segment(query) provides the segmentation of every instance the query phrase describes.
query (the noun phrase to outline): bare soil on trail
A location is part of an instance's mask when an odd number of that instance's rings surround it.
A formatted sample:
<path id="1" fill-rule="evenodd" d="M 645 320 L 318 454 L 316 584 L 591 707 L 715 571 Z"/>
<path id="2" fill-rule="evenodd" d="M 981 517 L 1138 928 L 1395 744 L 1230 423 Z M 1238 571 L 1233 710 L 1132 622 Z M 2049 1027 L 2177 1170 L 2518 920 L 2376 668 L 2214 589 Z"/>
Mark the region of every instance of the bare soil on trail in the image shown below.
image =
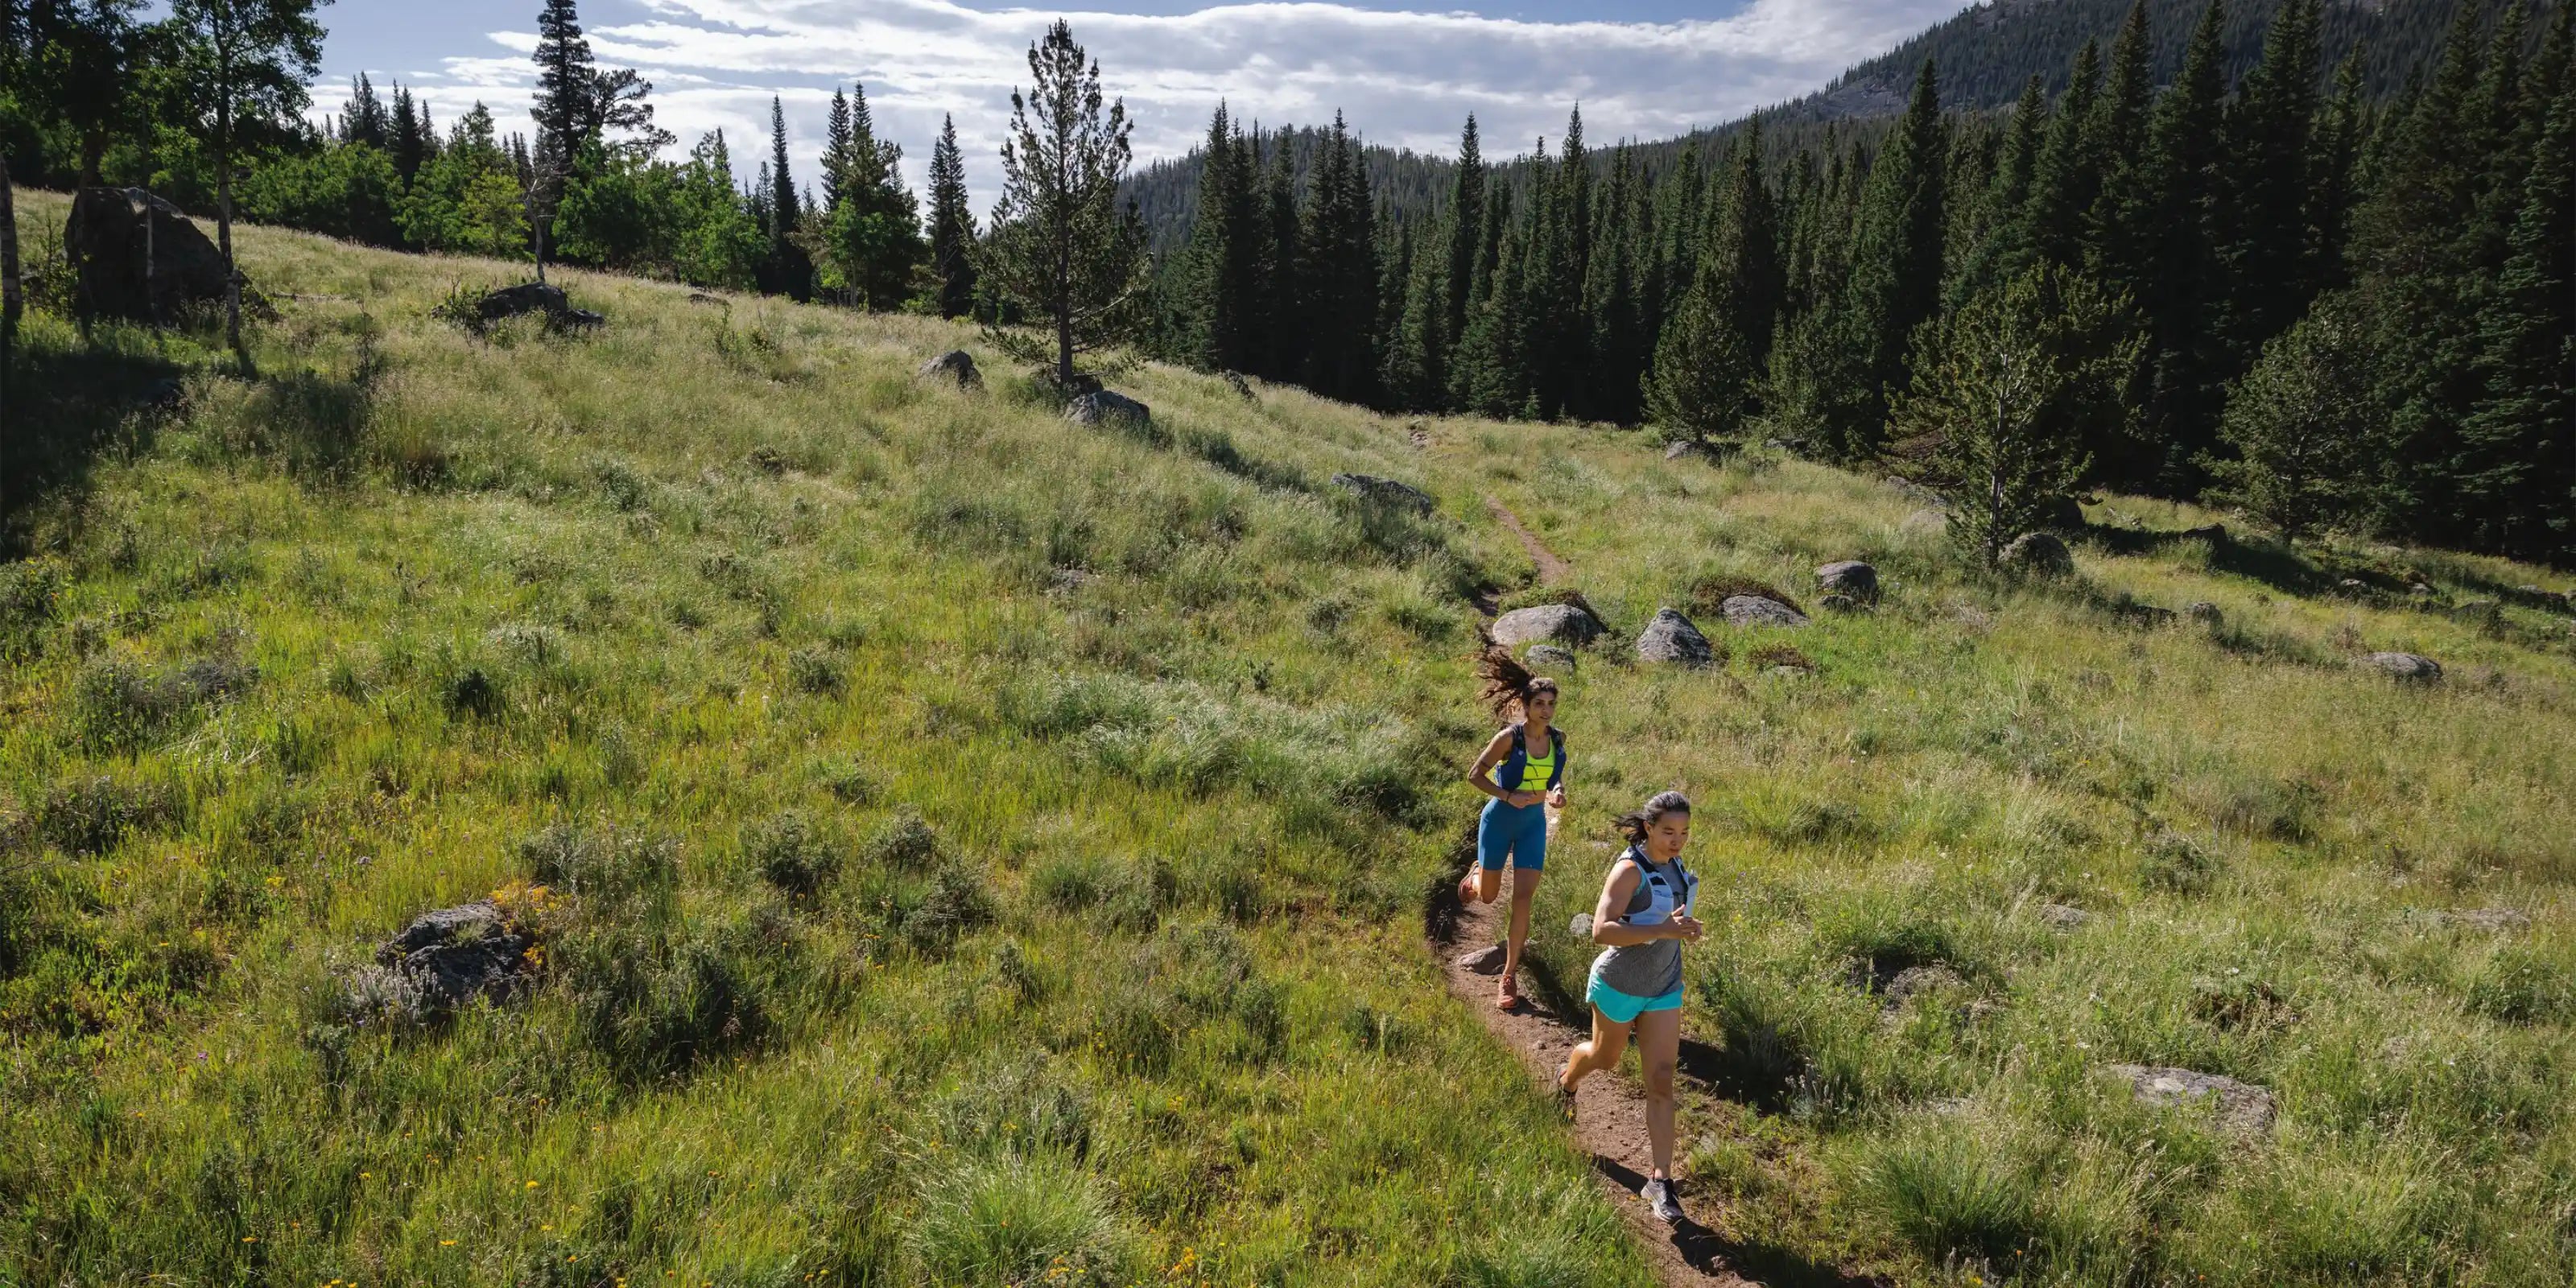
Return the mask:
<path id="1" fill-rule="evenodd" d="M 1654 1217 L 1638 1194 L 1651 1165 L 1643 1088 L 1624 1068 L 1592 1075 L 1579 1084 L 1573 1133 L 1593 1162 L 1595 1174 L 1646 1253 L 1660 1283 L 1677 1288 L 1814 1285 L 1830 1288 L 1871 1288 L 1882 1280 L 1850 1276 L 1775 1249 L 1742 1245 L 1691 1218 L 1670 1226 Z M 1549 1000 L 1558 989 L 1537 986 L 1524 962 L 1521 1005 L 1509 1013 L 1495 1008 L 1497 977 L 1476 972 L 1462 960 L 1476 950 L 1501 941 L 1509 907 L 1509 879 L 1494 904 L 1460 903 L 1452 891 L 1442 896 L 1426 917 L 1429 946 L 1441 964 L 1451 992 L 1517 1055 L 1542 1092 L 1550 1094 L 1572 1048 L 1589 1037 L 1591 1015 L 1576 998 L 1562 1008 Z M 1692 1067 L 1706 1067 L 1711 1050 L 1685 1038 L 1681 1092 L 1685 1101 L 1706 1088 L 1693 1086 Z M 1684 1194 L 1685 1211 L 1714 1217 L 1707 1196 Z M 1563 927 L 1533 926 L 1531 934 L 1564 933 Z"/>
<path id="2" fill-rule="evenodd" d="M 1483 499 L 1489 511 L 1503 526 L 1514 534 L 1537 565 L 1538 581 L 1544 585 L 1559 584 L 1571 578 L 1574 569 L 1570 563 L 1546 547 L 1511 511 L 1495 498 L 1488 496 Z"/>

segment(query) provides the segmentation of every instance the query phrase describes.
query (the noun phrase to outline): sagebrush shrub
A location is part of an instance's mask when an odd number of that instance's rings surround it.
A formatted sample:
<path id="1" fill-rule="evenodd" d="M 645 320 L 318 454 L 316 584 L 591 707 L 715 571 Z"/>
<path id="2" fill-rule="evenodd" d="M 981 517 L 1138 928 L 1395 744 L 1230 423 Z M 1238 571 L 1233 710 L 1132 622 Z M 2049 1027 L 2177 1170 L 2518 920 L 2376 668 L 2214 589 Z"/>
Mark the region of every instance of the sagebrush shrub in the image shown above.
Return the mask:
<path id="1" fill-rule="evenodd" d="M 837 846 L 801 813 L 788 809 L 743 829 L 742 850 L 760 876 L 771 885 L 792 896 L 811 897 L 838 875 L 842 858 Z"/>
<path id="2" fill-rule="evenodd" d="M 873 867 L 902 871 L 915 871 L 931 866 L 943 857 L 943 846 L 937 834 L 911 805 L 903 805 L 867 839 L 861 850 L 861 860 Z"/>

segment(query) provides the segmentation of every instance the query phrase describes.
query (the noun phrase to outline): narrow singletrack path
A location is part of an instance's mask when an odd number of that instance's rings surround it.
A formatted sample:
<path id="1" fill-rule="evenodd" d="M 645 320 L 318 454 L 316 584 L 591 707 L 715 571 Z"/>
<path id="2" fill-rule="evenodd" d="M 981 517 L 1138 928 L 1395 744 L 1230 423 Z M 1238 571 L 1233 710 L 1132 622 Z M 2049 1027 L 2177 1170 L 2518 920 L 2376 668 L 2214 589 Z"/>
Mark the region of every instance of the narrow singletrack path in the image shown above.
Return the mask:
<path id="1" fill-rule="evenodd" d="M 1726 1241 L 1691 1220 L 1672 1227 L 1655 1218 L 1637 1194 L 1650 1165 L 1643 1088 L 1622 1069 L 1589 1076 L 1578 1088 L 1576 1117 L 1571 1127 L 1581 1147 L 1592 1157 L 1595 1174 L 1647 1254 L 1661 1283 L 1676 1286 L 1733 1286 L 1757 1284 L 1733 1270 Z M 1514 1052 L 1543 1091 L 1550 1089 L 1574 1046 L 1589 1037 L 1589 1015 L 1565 1015 L 1551 1008 L 1537 990 L 1525 987 L 1524 1002 L 1512 1012 L 1498 1011 L 1492 1003 L 1496 980 L 1462 963 L 1470 950 L 1501 941 L 1509 890 L 1493 904 L 1464 903 L 1444 936 L 1435 935 L 1431 947 L 1440 960 L 1452 993 Z"/>
<path id="2" fill-rule="evenodd" d="M 1884 1279 L 1852 1275 L 1777 1247 L 1741 1244 L 1693 1219 L 1669 1226 L 1653 1216 L 1637 1193 L 1651 1165 L 1642 1086 L 1623 1068 L 1590 1075 L 1578 1088 L 1575 1120 L 1569 1127 L 1592 1161 L 1594 1173 L 1644 1251 L 1660 1283 L 1671 1288 L 1886 1288 Z M 1465 964 L 1474 951 L 1502 941 L 1509 887 L 1493 904 L 1460 903 L 1445 891 L 1426 919 L 1429 947 L 1439 961 L 1452 994 L 1515 1054 L 1543 1094 L 1549 1094 L 1573 1047 L 1589 1037 L 1590 1013 L 1559 1011 L 1525 978 L 1523 1003 L 1510 1013 L 1494 1008 L 1495 979 Z M 1697 1073 L 1713 1065 L 1714 1050 L 1684 1037 L 1680 1077 L 1684 1099 L 1707 1088 Z M 1685 1195 L 1684 1209 L 1702 1216 L 1716 1216 L 1706 1195 Z M 1549 928 L 1533 926 L 1533 935 L 1549 933 Z"/>
<path id="3" fill-rule="evenodd" d="M 1570 563 L 1549 549 L 1506 507 L 1497 499 L 1489 495 L 1484 498 L 1486 506 L 1495 519 L 1516 536 L 1537 565 L 1539 582 L 1544 585 L 1562 584 L 1571 578 L 1574 569 Z"/>

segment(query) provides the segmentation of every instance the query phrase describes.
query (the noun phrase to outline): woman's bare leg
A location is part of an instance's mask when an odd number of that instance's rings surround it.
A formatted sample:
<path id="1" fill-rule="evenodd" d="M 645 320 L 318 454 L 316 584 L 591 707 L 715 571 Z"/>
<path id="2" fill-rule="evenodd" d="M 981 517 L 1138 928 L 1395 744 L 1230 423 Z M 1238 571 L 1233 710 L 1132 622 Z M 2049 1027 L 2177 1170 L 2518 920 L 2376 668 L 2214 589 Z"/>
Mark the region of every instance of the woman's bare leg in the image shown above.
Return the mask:
<path id="1" fill-rule="evenodd" d="M 1675 1134 L 1675 1081 L 1680 1030 L 1679 1009 L 1646 1011 L 1637 1018 L 1638 1041 L 1647 1100 L 1646 1113 L 1653 1178 L 1670 1178 L 1673 1158 Z"/>
<path id="2" fill-rule="evenodd" d="M 1596 1007 L 1592 1013 L 1592 1039 L 1573 1048 L 1559 1082 L 1560 1088 L 1571 1090 L 1585 1077 L 1600 1070 L 1615 1068 L 1625 1051 L 1628 1039 L 1628 1025 L 1613 1022 Z"/>
<path id="3" fill-rule="evenodd" d="M 1501 977 L 1500 991 L 1503 995 L 1516 996 L 1516 977 L 1524 946 L 1529 934 L 1534 896 L 1542 875 L 1539 869 L 1515 866 L 1512 873 L 1512 890 L 1506 942 L 1506 956 Z"/>

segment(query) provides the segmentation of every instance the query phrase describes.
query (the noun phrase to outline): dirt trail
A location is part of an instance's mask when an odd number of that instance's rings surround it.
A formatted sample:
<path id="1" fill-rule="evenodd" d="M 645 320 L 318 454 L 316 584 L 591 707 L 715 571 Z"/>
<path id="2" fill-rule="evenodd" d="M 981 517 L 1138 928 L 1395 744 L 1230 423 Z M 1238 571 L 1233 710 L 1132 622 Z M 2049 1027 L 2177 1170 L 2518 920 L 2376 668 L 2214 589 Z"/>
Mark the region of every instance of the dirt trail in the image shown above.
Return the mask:
<path id="1" fill-rule="evenodd" d="M 1485 504 L 1493 517 L 1517 537 L 1537 565 L 1539 582 L 1544 585 L 1559 584 L 1571 578 L 1573 571 L 1571 564 L 1550 550 L 1506 507 L 1492 496 L 1485 496 Z"/>
<path id="2" fill-rule="evenodd" d="M 1643 1089 L 1624 1069 L 1591 1075 L 1579 1086 L 1573 1131 L 1579 1145 L 1591 1156 L 1596 1176 L 1647 1255 L 1659 1282 L 1672 1288 L 1732 1288 L 1803 1285 L 1819 1288 L 1885 1288 L 1884 1280 L 1846 1274 L 1834 1266 L 1812 1262 L 1780 1248 L 1737 1243 L 1693 1219 L 1669 1226 L 1654 1217 L 1637 1194 L 1650 1166 Z M 1501 942 L 1509 888 L 1492 904 L 1461 903 L 1445 892 L 1426 917 L 1429 946 L 1441 965 L 1451 992 L 1517 1055 L 1542 1093 L 1551 1089 L 1573 1046 L 1589 1037 L 1589 1011 L 1568 1014 L 1552 1007 L 1524 968 L 1522 1005 L 1508 1013 L 1495 1009 L 1496 977 L 1478 973 L 1462 961 L 1475 949 Z M 1715 1050 L 1685 1037 L 1681 1054 L 1680 1090 L 1685 1101 L 1708 1090 L 1703 1075 L 1714 1065 Z M 1714 1217 L 1713 1200 L 1704 1195 L 1684 1195 L 1686 1212 Z M 1550 933 L 1551 928 L 1534 926 L 1533 935 Z"/>

